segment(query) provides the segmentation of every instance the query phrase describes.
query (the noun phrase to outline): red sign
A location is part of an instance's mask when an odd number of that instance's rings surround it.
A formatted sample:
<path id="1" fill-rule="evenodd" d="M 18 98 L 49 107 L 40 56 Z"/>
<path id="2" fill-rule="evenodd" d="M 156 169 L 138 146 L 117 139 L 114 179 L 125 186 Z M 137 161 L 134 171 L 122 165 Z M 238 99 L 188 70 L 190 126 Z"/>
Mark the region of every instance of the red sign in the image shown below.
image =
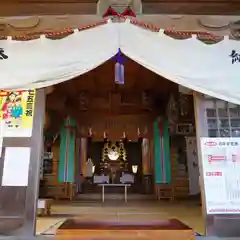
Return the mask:
<path id="1" fill-rule="evenodd" d="M 205 145 L 210 147 L 217 146 L 217 142 L 211 141 L 207 142 L 206 141 Z"/>
<path id="2" fill-rule="evenodd" d="M 1 90 L 0 91 L 0 97 L 6 97 L 7 96 L 11 93 L 16 93 L 14 94 L 19 95 L 23 92 L 25 92 L 23 90 L 13 91 L 14 92 L 10 91 L 5 90 L 7 91 Z"/>
<path id="3" fill-rule="evenodd" d="M 206 176 L 222 176 L 222 172 L 206 172 Z"/>
<path id="4" fill-rule="evenodd" d="M 209 163 L 214 162 L 221 161 L 225 161 L 226 159 L 226 157 L 224 156 L 218 156 L 208 155 L 208 161 Z"/>

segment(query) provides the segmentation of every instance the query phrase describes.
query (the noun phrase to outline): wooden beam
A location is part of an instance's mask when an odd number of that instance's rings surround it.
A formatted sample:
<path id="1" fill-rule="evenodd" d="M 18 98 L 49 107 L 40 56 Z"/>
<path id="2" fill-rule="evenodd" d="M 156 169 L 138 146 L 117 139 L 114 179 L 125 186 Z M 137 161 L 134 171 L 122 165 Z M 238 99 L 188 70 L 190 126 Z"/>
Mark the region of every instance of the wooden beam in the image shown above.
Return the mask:
<path id="1" fill-rule="evenodd" d="M 70 2 L 57 1 L 51 2 L 43 2 L 39 1 L 31 2 L 16 2 L 12 1 L 10 2 L 0 3 L 0 15 L 1 17 L 12 16 L 20 16 L 43 15 L 56 15 L 77 14 L 75 15 L 84 14 L 96 14 L 97 12 L 97 4 L 93 2 L 84 2 L 80 3 L 76 1 Z"/>
<path id="2" fill-rule="evenodd" d="M 186 1 L 170 1 L 146 2 L 146 1 L 142 3 L 143 14 L 182 14 L 203 15 L 239 15 L 240 13 L 240 1 L 210 1 L 190 1 L 184 0 Z"/>

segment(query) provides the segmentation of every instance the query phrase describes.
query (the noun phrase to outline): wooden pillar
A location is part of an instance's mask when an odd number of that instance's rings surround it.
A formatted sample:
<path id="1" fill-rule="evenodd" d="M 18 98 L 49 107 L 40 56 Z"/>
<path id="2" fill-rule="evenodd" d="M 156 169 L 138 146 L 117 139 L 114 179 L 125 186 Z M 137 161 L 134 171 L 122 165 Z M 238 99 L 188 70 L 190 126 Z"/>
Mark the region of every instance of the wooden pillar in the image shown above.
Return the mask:
<path id="1" fill-rule="evenodd" d="M 77 192 L 80 193 L 82 192 L 81 185 L 82 187 L 83 176 L 85 171 L 86 157 L 86 146 L 87 140 L 88 139 L 79 137 L 79 138 L 76 139 L 76 151 L 75 172 L 75 176 L 77 188 Z"/>
<path id="2" fill-rule="evenodd" d="M 205 233 L 207 232 L 206 217 L 206 207 L 205 203 L 206 203 L 204 187 L 203 176 L 202 160 L 201 145 L 201 137 L 206 137 L 208 136 L 207 127 L 204 105 L 204 99 L 202 95 L 196 92 L 194 92 L 194 109 L 195 117 L 196 135 L 198 154 L 199 176 L 199 181 L 201 193 L 202 211 L 203 220 L 204 220 Z"/>
<path id="3" fill-rule="evenodd" d="M 45 106 L 45 97 L 44 88 L 36 91 L 32 136 L 30 137 L 12 137 L 4 138 L 2 155 L 0 159 L 0 200 L 0 235 L 16 236 L 20 239 L 29 239 L 35 235 L 36 227 L 36 223 L 37 203 L 39 188 L 39 182 L 42 148 L 43 129 Z M 26 148 L 30 148 L 30 158 L 28 174 L 28 182 L 27 186 L 17 186 L 13 185 L 9 186 L 2 186 L 3 172 L 4 172 L 3 168 L 5 159 L 6 147 Z M 13 157 L 20 158 L 17 160 L 21 161 L 21 156 L 17 155 Z"/>
<path id="4" fill-rule="evenodd" d="M 149 169 L 150 153 L 149 144 L 149 140 L 147 138 L 143 138 L 142 143 L 142 159 L 143 175 L 145 175 L 149 174 L 150 169 Z"/>
<path id="5" fill-rule="evenodd" d="M 150 140 L 149 138 L 149 152 L 150 156 L 149 165 L 149 172 L 153 175 L 154 158 L 154 141 L 152 137 Z"/>
<path id="6" fill-rule="evenodd" d="M 81 172 L 84 177 L 85 175 L 86 170 L 87 154 L 87 138 L 81 138 L 80 149 L 80 154 L 81 168 Z"/>
<path id="7" fill-rule="evenodd" d="M 151 164 L 151 144 L 150 146 L 151 141 L 147 138 L 143 138 L 142 145 L 142 159 L 143 177 L 144 189 L 144 193 L 148 194 L 153 192 L 153 180 Z"/>
<path id="8" fill-rule="evenodd" d="M 58 141 L 54 143 L 52 147 L 53 158 L 52 162 L 53 166 L 52 165 L 53 170 L 52 172 L 56 179 L 57 182 L 58 180 L 58 172 L 59 158 L 60 148 L 59 143 Z"/>

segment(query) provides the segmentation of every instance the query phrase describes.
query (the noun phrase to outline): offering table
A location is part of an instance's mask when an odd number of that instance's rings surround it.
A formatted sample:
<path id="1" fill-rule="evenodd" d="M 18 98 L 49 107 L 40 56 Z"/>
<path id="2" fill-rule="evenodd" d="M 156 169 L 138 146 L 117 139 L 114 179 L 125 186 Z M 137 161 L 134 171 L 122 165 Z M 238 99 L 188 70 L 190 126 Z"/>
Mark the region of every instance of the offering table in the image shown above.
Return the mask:
<path id="1" fill-rule="evenodd" d="M 126 203 L 127 201 L 127 188 L 131 186 L 131 184 L 128 184 L 121 183 L 117 184 L 97 184 L 102 187 L 102 202 L 105 202 L 105 187 L 124 187 L 124 199 Z"/>

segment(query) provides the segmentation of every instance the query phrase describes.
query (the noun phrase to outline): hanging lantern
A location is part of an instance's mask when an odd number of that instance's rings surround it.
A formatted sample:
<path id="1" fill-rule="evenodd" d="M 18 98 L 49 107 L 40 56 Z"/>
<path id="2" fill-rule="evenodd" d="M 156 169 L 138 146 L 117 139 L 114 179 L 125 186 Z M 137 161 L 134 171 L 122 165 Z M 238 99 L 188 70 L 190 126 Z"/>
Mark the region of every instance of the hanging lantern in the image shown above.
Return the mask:
<path id="1" fill-rule="evenodd" d="M 121 55 L 121 51 L 119 48 L 117 55 L 115 57 L 116 62 L 115 65 L 115 83 L 118 84 L 124 84 L 124 59 Z"/>
<path id="2" fill-rule="evenodd" d="M 115 83 L 118 84 L 124 84 L 124 65 L 118 62 L 116 62 L 115 65 Z"/>

